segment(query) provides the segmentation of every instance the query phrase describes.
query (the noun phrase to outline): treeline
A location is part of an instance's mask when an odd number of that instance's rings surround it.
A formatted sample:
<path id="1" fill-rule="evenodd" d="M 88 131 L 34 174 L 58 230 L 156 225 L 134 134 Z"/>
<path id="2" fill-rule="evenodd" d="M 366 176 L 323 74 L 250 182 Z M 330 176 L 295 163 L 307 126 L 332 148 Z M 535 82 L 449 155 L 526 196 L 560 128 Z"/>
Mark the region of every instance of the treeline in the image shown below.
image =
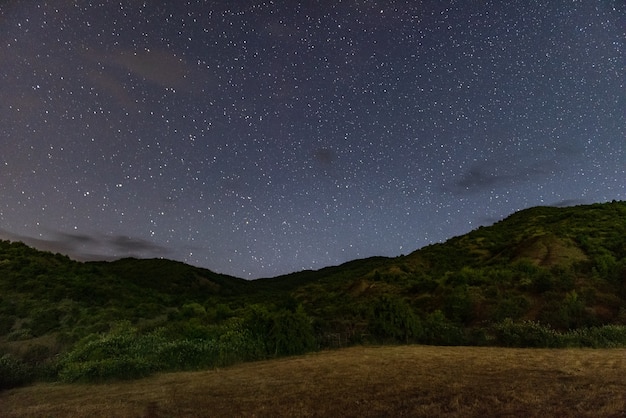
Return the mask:
<path id="1" fill-rule="evenodd" d="M 67 382 L 99 382 L 114 379 L 131 379 L 144 377 L 156 372 L 207 369 L 232 365 L 237 363 L 307 353 L 332 346 L 327 333 L 315 333 L 316 321 L 307 314 L 301 305 L 291 309 L 254 305 L 247 308 L 243 317 L 231 317 L 219 325 L 202 325 L 196 316 L 185 321 L 176 321 L 176 326 L 160 327 L 142 330 L 127 321 L 116 322 L 108 332 L 90 335 L 82 339 L 67 352 L 51 358 L 42 353 L 31 352 L 23 359 L 7 353 L 0 358 L 0 390 L 29 383 L 36 379 Z M 443 312 L 436 311 L 424 317 L 417 316 L 406 301 L 398 297 L 382 296 L 371 306 L 369 322 L 356 333 L 345 339 L 345 344 L 406 344 L 463 345 L 566 348 L 577 347 L 610 348 L 626 346 L 626 326 L 609 325 L 559 331 L 538 322 L 505 320 L 483 327 L 465 328 L 447 318 Z M 199 305 L 194 307 L 197 314 L 203 315 Z"/>
<path id="2" fill-rule="evenodd" d="M 127 321 L 115 322 L 108 332 L 90 334 L 74 344 L 70 350 L 57 356 L 49 357 L 45 346 L 38 346 L 40 353 L 32 349 L 21 358 L 11 354 L 0 356 L 0 390 L 24 384 L 36 379 L 69 382 L 93 382 L 114 379 L 130 379 L 146 376 L 155 372 L 205 369 L 226 366 L 242 362 L 306 353 L 320 348 L 315 335 L 311 319 L 299 305 L 293 309 L 253 305 L 247 308 L 241 317 L 230 317 L 218 325 L 206 323 L 206 310 L 200 305 L 196 303 L 187 305 L 169 321 L 161 326 L 141 329 Z"/>

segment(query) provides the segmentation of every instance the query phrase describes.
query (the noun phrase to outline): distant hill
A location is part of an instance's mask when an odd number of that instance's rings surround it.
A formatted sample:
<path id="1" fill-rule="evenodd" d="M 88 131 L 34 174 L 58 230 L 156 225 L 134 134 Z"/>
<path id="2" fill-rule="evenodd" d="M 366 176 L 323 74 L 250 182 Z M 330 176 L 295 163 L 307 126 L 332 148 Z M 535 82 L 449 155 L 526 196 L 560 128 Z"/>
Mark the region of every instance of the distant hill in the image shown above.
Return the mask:
<path id="1" fill-rule="evenodd" d="M 331 318 L 340 318 L 345 306 L 352 307 L 361 302 L 366 305 L 381 295 L 395 295 L 406 301 L 421 316 L 440 310 L 457 324 L 468 326 L 510 318 L 541 321 L 558 329 L 565 329 L 611 323 L 626 324 L 626 202 L 612 203 L 560 208 L 552 207 L 536 207 L 518 212 L 489 227 L 482 227 L 465 235 L 453 238 L 444 243 L 429 246 L 402 257 L 359 260 L 315 272 L 299 273 L 268 280 L 290 286 L 296 299 L 315 312 L 333 311 Z M 562 305 L 569 300 L 572 306 Z"/>
<path id="2" fill-rule="evenodd" d="M 128 259 L 111 262 L 76 262 L 63 255 L 38 251 L 21 243 L 0 241 L 0 356 L 3 352 L 31 365 L 47 364 L 53 376 L 65 363 L 49 366 L 55 355 L 71 352 L 118 329 L 123 320 L 126 332 L 136 336 L 158 334 L 163 348 L 167 341 L 214 341 L 232 344 L 236 335 L 244 346 L 254 340 L 254 352 L 230 360 L 260 358 L 326 347 L 372 342 L 413 342 L 443 344 L 567 345 L 563 336 L 575 329 L 593 329 L 608 325 L 619 327 L 626 324 L 626 202 L 615 202 L 562 208 L 538 207 L 522 210 L 497 223 L 396 258 L 372 257 L 314 271 L 305 271 L 272 278 L 248 281 L 173 261 Z M 588 337 L 589 345 L 613 344 L 612 337 Z M 517 334 L 534 333 L 542 337 L 531 341 Z M 549 342 L 548 331 L 558 336 Z"/>

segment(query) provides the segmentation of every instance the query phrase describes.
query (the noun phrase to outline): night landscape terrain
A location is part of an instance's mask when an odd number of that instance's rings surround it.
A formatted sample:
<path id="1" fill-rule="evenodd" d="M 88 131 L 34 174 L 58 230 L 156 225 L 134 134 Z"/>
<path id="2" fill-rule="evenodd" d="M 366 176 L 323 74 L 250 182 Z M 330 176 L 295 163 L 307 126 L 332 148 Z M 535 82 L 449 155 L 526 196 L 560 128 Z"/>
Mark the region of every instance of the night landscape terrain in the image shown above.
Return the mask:
<path id="1" fill-rule="evenodd" d="M 626 202 L 616 202 L 572 207 L 535 207 L 516 213 L 493 225 L 395 258 L 377 257 L 352 261 L 339 266 L 250 281 L 227 276 L 167 260 L 124 259 L 112 262 L 75 262 L 63 255 L 37 251 L 20 243 L 2 242 L 0 319 L 2 326 L 2 385 L 4 389 L 37 381 L 77 383 L 119 382 L 165 372 L 204 370 L 325 350 L 315 361 L 324 362 L 323 358 L 355 345 L 369 360 L 383 361 L 391 347 L 401 344 L 422 344 L 438 346 L 464 346 L 474 357 L 480 347 L 564 348 L 563 356 L 599 356 L 588 351 L 574 352 L 570 349 L 581 347 L 620 349 L 599 352 L 618 362 L 611 366 L 623 371 L 626 340 Z M 418 362 L 420 346 L 411 346 L 418 354 L 402 351 L 400 355 Z M 6 392 L 3 397 L 19 396 L 19 390 Z M 553 356 L 540 350 L 527 355 Z M 436 346 L 423 356 L 434 356 Z"/>
<path id="2" fill-rule="evenodd" d="M 626 78 L 626 3 L 622 0 L 478 1 L 401 0 L 281 1 L 270 0 L 38 1 L 0 0 L 0 417 L 370 416 L 626 416 Z"/>

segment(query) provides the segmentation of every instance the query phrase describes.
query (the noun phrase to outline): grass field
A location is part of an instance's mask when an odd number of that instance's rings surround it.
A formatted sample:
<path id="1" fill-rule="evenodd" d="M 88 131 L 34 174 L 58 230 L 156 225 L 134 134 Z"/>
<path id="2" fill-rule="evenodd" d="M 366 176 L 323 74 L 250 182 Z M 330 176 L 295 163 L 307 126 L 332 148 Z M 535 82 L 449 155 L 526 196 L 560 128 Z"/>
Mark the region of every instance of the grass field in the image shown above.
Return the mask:
<path id="1" fill-rule="evenodd" d="M 201 372 L 164 374 L 136 381 L 94 385 L 41 384 L 0 393 L 0 414 L 4 417 L 232 417 L 309 417 L 350 416 L 357 417 L 438 416 L 611 417 L 626 417 L 626 349 L 593 350 L 589 349 L 516 349 L 461 347 L 395 346 L 391 347 L 357 347 L 283 359 L 243 364 L 229 368 Z"/>

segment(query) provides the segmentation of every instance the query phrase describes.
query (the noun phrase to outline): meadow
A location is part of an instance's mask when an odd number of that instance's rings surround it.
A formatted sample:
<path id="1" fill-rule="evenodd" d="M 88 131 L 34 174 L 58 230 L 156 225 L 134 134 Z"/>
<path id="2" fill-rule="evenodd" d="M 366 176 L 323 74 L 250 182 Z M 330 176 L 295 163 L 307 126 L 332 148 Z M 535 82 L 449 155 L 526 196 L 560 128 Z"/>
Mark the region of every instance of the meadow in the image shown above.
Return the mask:
<path id="1" fill-rule="evenodd" d="M 0 409 L 4 417 L 214 417 L 325 417 L 330 416 L 359 417 L 507 416 L 626 417 L 626 349 L 532 349 L 485 347 L 450 347 L 406 345 L 402 346 L 358 346 L 297 356 L 241 364 L 206 371 L 157 374 L 140 380 L 74 384 L 42 383 L 0 392 Z"/>

